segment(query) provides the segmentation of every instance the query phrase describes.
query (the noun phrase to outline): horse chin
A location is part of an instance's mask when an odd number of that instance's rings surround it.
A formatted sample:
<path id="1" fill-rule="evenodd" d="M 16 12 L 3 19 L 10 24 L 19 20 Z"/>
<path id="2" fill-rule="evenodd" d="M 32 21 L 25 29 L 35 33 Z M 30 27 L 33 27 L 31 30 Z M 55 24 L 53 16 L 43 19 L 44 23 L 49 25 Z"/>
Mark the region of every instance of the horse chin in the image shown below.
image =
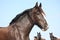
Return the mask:
<path id="1" fill-rule="evenodd" d="M 43 28 L 42 31 L 46 31 L 48 28 L 47 26 L 44 30 Z"/>
<path id="2" fill-rule="evenodd" d="M 43 31 L 45 31 L 49 28 L 46 26 L 38 25 L 41 29 Z"/>
<path id="3" fill-rule="evenodd" d="M 45 31 L 45 29 L 42 29 L 42 31 Z"/>

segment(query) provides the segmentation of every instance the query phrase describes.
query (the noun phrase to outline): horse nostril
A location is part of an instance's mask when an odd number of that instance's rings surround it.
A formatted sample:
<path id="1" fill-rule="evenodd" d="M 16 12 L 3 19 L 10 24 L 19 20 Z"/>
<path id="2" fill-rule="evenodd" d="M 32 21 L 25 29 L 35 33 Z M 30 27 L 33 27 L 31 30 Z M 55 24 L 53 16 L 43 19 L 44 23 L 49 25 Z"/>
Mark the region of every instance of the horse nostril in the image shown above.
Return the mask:
<path id="1" fill-rule="evenodd" d="M 48 28 L 50 27 L 46 27 L 46 31 Z"/>
<path id="2" fill-rule="evenodd" d="M 46 22 L 45 24 L 46 28 L 48 25 Z"/>

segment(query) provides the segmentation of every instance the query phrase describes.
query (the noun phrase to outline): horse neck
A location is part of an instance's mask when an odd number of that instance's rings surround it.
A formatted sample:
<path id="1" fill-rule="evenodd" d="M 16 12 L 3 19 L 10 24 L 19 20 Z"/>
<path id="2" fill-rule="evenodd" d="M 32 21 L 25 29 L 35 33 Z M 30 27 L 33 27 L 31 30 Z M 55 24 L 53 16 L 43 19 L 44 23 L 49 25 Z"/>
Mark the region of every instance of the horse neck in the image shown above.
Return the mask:
<path id="1" fill-rule="evenodd" d="M 24 34 L 22 35 L 29 35 L 30 32 L 33 26 L 32 20 L 30 18 L 27 14 L 22 15 L 17 21 L 16 24 L 17 25 L 20 27 L 18 28 L 22 34 L 20 35 Z"/>

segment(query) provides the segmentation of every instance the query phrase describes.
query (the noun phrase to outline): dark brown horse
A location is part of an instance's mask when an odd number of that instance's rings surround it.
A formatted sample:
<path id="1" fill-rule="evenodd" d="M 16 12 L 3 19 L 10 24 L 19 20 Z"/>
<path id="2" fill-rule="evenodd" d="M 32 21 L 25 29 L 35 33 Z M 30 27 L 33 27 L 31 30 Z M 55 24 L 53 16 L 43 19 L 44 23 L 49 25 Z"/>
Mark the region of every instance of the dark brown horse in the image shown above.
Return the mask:
<path id="1" fill-rule="evenodd" d="M 50 39 L 53 40 L 57 40 L 57 38 L 53 36 L 53 33 L 50 33 Z"/>
<path id="2" fill-rule="evenodd" d="M 50 32 L 50 39 L 53 40 L 60 40 L 60 38 L 55 37 L 52 32 L 51 34 Z"/>
<path id="3" fill-rule="evenodd" d="M 41 34 L 37 32 L 37 39 L 40 40 L 41 40 Z"/>
<path id="4" fill-rule="evenodd" d="M 34 40 L 45 40 L 45 39 L 41 37 L 41 34 L 37 32 L 37 36 L 34 37 Z"/>
<path id="5" fill-rule="evenodd" d="M 41 37 L 41 34 L 37 32 L 37 40 L 45 40 L 45 39 Z"/>
<path id="6" fill-rule="evenodd" d="M 8 27 L 4 28 L 0 28 L 0 40 L 29 40 L 29 35 L 31 31 L 31 29 L 32 29 L 34 25 L 38 25 L 38 27 L 45 31 L 49 28 L 47 27 L 48 25 L 46 20 L 43 15 L 44 13 L 42 9 L 42 7 L 41 3 L 40 3 L 39 7 L 37 2 L 36 5 L 32 8 L 26 10 L 20 14 L 17 15 L 10 23 Z"/>

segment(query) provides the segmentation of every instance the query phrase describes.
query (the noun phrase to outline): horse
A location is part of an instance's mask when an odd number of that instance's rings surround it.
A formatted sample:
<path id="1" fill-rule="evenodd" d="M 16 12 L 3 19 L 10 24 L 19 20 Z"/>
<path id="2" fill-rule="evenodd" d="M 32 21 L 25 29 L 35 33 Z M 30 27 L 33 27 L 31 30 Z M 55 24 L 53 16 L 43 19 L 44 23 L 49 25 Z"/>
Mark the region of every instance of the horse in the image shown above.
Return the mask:
<path id="1" fill-rule="evenodd" d="M 60 40 L 60 38 L 55 37 L 52 32 L 51 34 L 50 32 L 50 39 L 53 40 Z"/>
<path id="2" fill-rule="evenodd" d="M 42 4 L 40 3 L 39 7 L 38 4 L 38 2 L 36 2 L 35 6 L 33 8 L 27 9 L 21 13 L 20 12 L 17 16 L 16 14 L 16 17 L 12 19 L 13 20 L 9 23 L 8 27 L 3 28 L 5 27 L 1 28 L 0 29 L 0 40 L 30 40 L 29 37 L 29 35 L 34 25 L 38 25 L 38 26 L 41 30 L 46 31 L 48 28 L 48 24 L 45 18 L 44 17 L 45 14 L 42 8 Z"/>
<path id="3" fill-rule="evenodd" d="M 41 37 L 41 34 L 37 32 L 37 40 L 45 40 L 45 39 Z"/>
<path id="4" fill-rule="evenodd" d="M 34 35 L 34 40 L 38 40 L 36 35 L 35 37 Z"/>
<path id="5" fill-rule="evenodd" d="M 37 36 L 34 36 L 34 40 L 45 40 L 45 39 L 41 37 L 41 34 L 37 32 Z"/>
<path id="6" fill-rule="evenodd" d="M 40 40 L 41 40 L 41 34 L 37 32 L 37 39 Z"/>

